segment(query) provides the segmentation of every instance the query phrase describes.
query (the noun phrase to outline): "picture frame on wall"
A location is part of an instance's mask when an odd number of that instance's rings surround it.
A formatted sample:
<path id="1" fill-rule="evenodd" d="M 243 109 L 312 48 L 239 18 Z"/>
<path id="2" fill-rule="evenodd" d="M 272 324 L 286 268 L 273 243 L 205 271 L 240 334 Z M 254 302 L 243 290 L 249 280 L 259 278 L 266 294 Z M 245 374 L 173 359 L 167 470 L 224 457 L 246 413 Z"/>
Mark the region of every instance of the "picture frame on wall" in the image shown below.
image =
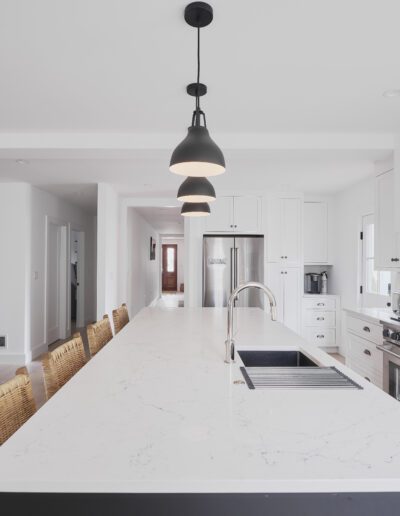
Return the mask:
<path id="1" fill-rule="evenodd" d="M 156 241 L 152 238 L 154 237 L 150 237 L 150 260 L 155 260 L 156 258 Z"/>

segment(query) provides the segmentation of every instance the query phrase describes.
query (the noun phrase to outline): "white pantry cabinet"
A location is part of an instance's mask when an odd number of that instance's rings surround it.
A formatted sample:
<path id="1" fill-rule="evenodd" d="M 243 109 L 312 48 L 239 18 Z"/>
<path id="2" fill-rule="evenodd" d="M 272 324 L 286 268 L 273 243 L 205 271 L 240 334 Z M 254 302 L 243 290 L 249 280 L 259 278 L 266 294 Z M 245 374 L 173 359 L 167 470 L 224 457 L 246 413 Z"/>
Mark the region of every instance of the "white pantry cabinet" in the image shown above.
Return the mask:
<path id="1" fill-rule="evenodd" d="M 378 270 L 395 269 L 400 267 L 400 253 L 398 237 L 398 229 L 395 223 L 395 179 L 394 170 L 390 170 L 377 176 L 375 182 L 375 234 L 374 238 L 375 268 Z"/>
<path id="2" fill-rule="evenodd" d="M 211 212 L 210 216 L 205 221 L 205 228 L 206 232 L 225 232 L 252 233 L 261 232 L 261 198 L 254 196 L 227 196 L 223 197 L 218 197 L 216 201 L 210 204 Z"/>
<path id="3" fill-rule="evenodd" d="M 301 305 L 300 305 L 302 286 L 302 269 L 298 267 L 282 267 L 282 265 L 277 263 L 267 263 L 266 268 L 266 283 L 276 297 L 277 307 L 278 321 L 282 323 L 287 327 L 295 332 L 299 333 L 300 327 Z"/>
<path id="4" fill-rule="evenodd" d="M 328 210 L 326 202 L 304 202 L 304 265 L 324 264 L 328 264 Z"/>
<path id="5" fill-rule="evenodd" d="M 303 202 L 301 198 L 293 197 L 278 196 L 268 198 L 267 203 L 267 261 L 273 263 L 278 263 L 286 267 L 296 267 L 302 265 L 302 255 L 303 251 L 302 246 L 302 208 Z"/>

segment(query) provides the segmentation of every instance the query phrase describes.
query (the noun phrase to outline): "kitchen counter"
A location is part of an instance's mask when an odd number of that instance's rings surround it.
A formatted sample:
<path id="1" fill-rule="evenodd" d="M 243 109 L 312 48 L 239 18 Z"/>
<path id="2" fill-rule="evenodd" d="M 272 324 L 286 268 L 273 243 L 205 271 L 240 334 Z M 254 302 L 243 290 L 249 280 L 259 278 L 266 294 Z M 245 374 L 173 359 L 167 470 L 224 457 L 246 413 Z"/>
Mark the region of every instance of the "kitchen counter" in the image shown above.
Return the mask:
<path id="1" fill-rule="evenodd" d="M 259 309 L 235 309 L 237 347 L 298 348 L 324 365 L 335 366 L 362 386 L 364 390 L 250 390 L 243 382 L 240 359 L 233 365 L 224 364 L 226 321 L 226 310 L 209 308 L 146 308 L 0 448 L 0 492 L 137 493 L 271 493 L 380 492 L 400 491 L 400 405 L 396 401 L 326 354 L 280 324 L 272 321 Z"/>
<path id="2" fill-rule="evenodd" d="M 399 324 L 400 326 L 400 322 L 394 321 L 390 318 L 394 316 L 393 311 L 389 308 L 366 308 L 358 307 L 356 308 L 343 308 L 344 311 L 351 315 L 376 324 L 382 323 Z"/>

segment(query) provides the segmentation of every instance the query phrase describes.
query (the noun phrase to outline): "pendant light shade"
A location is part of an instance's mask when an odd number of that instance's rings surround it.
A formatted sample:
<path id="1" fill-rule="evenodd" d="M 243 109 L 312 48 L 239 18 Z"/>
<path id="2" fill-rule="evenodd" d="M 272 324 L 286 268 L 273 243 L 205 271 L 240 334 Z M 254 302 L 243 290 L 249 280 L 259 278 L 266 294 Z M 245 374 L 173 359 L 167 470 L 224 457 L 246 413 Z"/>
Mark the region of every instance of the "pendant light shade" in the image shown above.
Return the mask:
<path id="1" fill-rule="evenodd" d="M 209 203 L 194 203 L 186 202 L 182 205 L 181 214 L 181 215 L 186 216 L 194 217 L 209 216 L 210 214 L 210 208 L 208 204 Z"/>
<path id="2" fill-rule="evenodd" d="M 208 130 L 205 126 L 197 125 L 193 125 L 188 128 L 188 133 L 186 137 L 174 150 L 170 161 L 170 171 L 176 174 L 192 177 L 208 177 L 222 174 L 225 170 L 225 161 L 222 151 L 212 139 L 209 134 Z"/>
<path id="3" fill-rule="evenodd" d="M 178 195 L 177 196 L 178 200 L 185 202 L 198 203 L 210 202 L 214 201 L 216 197 L 214 188 L 212 184 L 204 177 L 188 177 L 181 185 L 178 191 Z"/>

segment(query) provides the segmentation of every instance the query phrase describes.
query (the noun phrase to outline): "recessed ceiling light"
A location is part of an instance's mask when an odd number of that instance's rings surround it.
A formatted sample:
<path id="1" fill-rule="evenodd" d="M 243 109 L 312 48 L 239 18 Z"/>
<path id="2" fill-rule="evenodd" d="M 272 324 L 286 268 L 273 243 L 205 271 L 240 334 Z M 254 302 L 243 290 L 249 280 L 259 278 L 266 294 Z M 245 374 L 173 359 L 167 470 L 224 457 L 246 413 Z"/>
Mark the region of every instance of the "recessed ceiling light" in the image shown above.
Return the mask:
<path id="1" fill-rule="evenodd" d="M 387 98 L 400 97 L 400 89 L 389 89 L 391 90 L 386 90 L 383 94 L 383 96 Z"/>
<path id="2" fill-rule="evenodd" d="M 20 165 L 25 165 L 29 164 L 29 161 L 28 161 L 24 159 L 18 159 L 17 158 L 16 163 Z"/>

